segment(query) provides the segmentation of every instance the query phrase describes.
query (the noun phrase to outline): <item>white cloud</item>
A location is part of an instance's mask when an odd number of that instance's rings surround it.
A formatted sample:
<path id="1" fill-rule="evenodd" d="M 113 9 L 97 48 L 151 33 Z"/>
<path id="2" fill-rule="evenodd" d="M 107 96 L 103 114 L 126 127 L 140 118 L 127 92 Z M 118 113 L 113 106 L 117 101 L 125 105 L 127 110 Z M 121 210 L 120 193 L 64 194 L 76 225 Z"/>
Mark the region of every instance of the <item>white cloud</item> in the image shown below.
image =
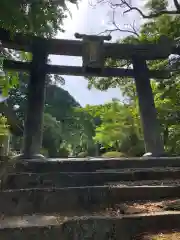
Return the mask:
<path id="1" fill-rule="evenodd" d="M 105 20 L 102 20 L 101 23 L 101 25 L 104 25 L 105 24 Z"/>

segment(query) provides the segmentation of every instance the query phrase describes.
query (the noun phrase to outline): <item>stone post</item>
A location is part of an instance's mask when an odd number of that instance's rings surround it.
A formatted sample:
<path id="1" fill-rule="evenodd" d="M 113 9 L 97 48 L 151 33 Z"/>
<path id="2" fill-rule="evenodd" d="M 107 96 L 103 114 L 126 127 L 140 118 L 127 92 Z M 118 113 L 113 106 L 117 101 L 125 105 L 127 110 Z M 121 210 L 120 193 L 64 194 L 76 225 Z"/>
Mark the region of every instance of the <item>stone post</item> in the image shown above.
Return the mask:
<path id="1" fill-rule="evenodd" d="M 20 158 L 27 159 L 31 159 L 44 158 L 40 153 L 41 146 L 42 142 L 42 128 L 43 122 L 44 106 L 45 96 L 46 74 L 46 68 L 47 56 L 46 45 L 41 42 L 37 40 L 33 43 L 32 48 L 33 59 L 32 60 L 30 72 L 30 78 L 28 86 L 27 105 L 27 110 L 24 129 L 24 137 L 23 152 Z"/>
<path id="2" fill-rule="evenodd" d="M 150 152 L 153 156 L 163 156 L 164 154 L 164 148 L 162 138 L 161 139 L 160 127 L 159 123 L 157 119 L 157 115 L 154 100 L 148 72 L 148 68 L 145 60 L 139 57 L 133 57 L 133 62 L 134 72 L 136 87 L 139 103 L 139 107 L 144 135 L 145 148 L 146 152 Z"/>

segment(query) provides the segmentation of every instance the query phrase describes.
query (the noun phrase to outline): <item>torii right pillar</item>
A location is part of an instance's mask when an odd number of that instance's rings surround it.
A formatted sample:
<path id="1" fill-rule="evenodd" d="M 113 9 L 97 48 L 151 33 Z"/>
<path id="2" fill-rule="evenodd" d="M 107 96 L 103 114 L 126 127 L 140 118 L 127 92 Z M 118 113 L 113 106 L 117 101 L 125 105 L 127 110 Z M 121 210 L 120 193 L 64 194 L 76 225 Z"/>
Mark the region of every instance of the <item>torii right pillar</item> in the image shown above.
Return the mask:
<path id="1" fill-rule="evenodd" d="M 131 60 L 133 61 L 134 73 L 135 80 L 137 93 L 139 102 L 139 107 L 141 118 L 142 126 L 144 134 L 144 138 L 145 148 L 146 153 L 151 153 L 153 158 L 154 157 L 159 157 L 164 155 L 164 148 L 162 138 L 161 136 L 160 125 L 158 121 L 157 116 L 154 100 L 153 94 L 150 82 L 146 60 L 140 57 L 136 56 Z"/>

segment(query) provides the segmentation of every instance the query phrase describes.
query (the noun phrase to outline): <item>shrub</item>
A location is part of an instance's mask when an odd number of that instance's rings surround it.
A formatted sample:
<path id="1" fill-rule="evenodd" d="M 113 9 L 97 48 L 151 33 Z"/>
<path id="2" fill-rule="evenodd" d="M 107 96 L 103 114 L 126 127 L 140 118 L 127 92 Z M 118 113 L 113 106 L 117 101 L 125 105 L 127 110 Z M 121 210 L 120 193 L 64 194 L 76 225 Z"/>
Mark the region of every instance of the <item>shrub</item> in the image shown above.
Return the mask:
<path id="1" fill-rule="evenodd" d="M 122 158 L 127 157 L 124 153 L 115 151 L 109 151 L 111 152 L 107 152 L 101 155 L 102 157 L 107 158 Z"/>
<path id="2" fill-rule="evenodd" d="M 59 149 L 58 153 L 58 157 L 63 158 L 68 158 L 69 154 L 69 150 L 63 147 Z"/>
<path id="3" fill-rule="evenodd" d="M 80 152 L 77 156 L 77 157 L 82 158 L 84 158 L 88 156 L 88 152 Z"/>

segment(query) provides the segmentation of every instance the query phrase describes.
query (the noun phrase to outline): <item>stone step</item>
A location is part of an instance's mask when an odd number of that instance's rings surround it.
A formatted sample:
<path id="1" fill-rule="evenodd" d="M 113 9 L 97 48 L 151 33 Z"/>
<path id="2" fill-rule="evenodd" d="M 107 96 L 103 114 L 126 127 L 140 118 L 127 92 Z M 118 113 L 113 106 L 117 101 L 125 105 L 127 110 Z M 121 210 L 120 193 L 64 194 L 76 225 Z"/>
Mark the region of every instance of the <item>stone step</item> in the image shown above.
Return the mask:
<path id="1" fill-rule="evenodd" d="M 169 158 L 145 158 L 114 159 L 92 160 L 93 159 L 85 160 L 62 160 L 62 159 L 58 161 L 47 160 L 43 161 L 33 160 L 28 160 L 30 161 L 25 160 L 17 162 L 14 166 L 15 170 L 15 172 L 32 172 L 36 173 L 55 172 L 93 172 L 99 170 L 117 169 L 134 168 L 142 168 L 165 167 L 180 167 L 180 158 L 174 158 L 176 157 L 171 158 L 167 157 Z M 12 168 L 12 164 L 8 167 Z"/>
<path id="2" fill-rule="evenodd" d="M 128 187 L 117 187 L 119 186 L 111 187 L 106 186 L 100 187 L 94 187 L 54 188 L 44 188 L 13 190 L 8 190 L 0 192 L 0 214 L 9 215 L 20 215 L 36 213 L 48 213 L 66 213 L 76 211 L 87 211 L 95 209 L 110 207 L 114 206 L 116 204 L 121 203 L 125 201 L 142 200 L 158 200 L 176 198 L 180 198 L 180 186 L 140 186 L 136 187 L 132 186 Z"/>
<path id="3" fill-rule="evenodd" d="M 131 171 L 125 170 L 118 172 L 114 171 L 108 172 L 70 172 L 64 173 L 62 172 L 58 173 L 56 172 L 36 174 L 37 173 L 16 173 L 10 174 L 1 182 L 2 189 L 14 189 L 40 187 L 44 188 L 45 187 L 70 187 L 87 186 L 91 186 L 111 184 L 116 183 L 114 184 L 133 185 L 153 185 L 155 184 L 160 185 L 164 183 L 169 185 L 170 184 L 180 184 L 180 168 L 163 168 L 161 169 L 131 169 Z M 159 181 L 145 182 L 148 180 L 165 180 L 168 179 L 168 181 Z"/>
<path id="4" fill-rule="evenodd" d="M 103 240 L 107 239 L 120 240 L 118 239 L 128 240 L 135 239 L 135 237 L 143 233 L 160 232 L 164 230 L 169 231 L 173 229 L 180 230 L 180 212 L 165 212 L 161 213 L 147 214 L 143 214 L 124 216 L 116 217 L 88 216 L 76 217 L 67 219 L 64 221 L 58 221 L 57 216 L 27 216 L 23 218 L 19 219 L 15 218 L 11 219 L 6 219 L 4 223 L 0 222 L 0 235 L 2 240 L 7 240 L 11 239 L 16 240 L 22 239 L 35 240 L 43 239 L 48 240 L 54 239 L 69 240 L 73 240 L 77 239 L 80 240 L 91 239 L 96 240 L 103 239 Z"/>

